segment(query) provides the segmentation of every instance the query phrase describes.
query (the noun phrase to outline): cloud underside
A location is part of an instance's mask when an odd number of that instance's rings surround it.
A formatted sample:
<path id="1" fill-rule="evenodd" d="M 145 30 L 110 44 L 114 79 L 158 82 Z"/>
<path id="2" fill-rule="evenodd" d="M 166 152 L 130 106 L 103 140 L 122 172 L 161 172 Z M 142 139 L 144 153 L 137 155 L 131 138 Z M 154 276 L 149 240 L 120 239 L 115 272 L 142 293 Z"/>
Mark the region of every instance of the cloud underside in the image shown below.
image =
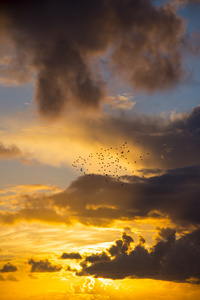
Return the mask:
<path id="1" fill-rule="evenodd" d="M 110 225 L 117 220 L 135 220 L 147 218 L 153 218 L 158 219 L 163 218 L 169 218 L 171 221 L 180 226 L 199 226 L 200 222 L 200 201 L 199 197 L 200 193 L 200 166 L 194 166 L 166 171 L 163 175 L 146 178 L 135 176 L 125 176 L 122 182 L 110 177 L 94 175 L 92 176 L 83 176 L 72 182 L 68 189 L 50 196 L 40 195 L 24 195 L 16 200 L 19 210 L 14 212 L 1 212 L 0 217 L 1 223 L 10 224 L 20 221 L 38 221 L 52 223 L 59 223 L 72 224 L 76 222 L 80 222 L 86 225 L 90 225 L 101 226 Z"/>
<path id="2" fill-rule="evenodd" d="M 58 116 L 66 106 L 69 110 L 73 107 L 98 109 L 105 95 L 105 83 L 101 74 L 100 65 L 109 73 L 119 76 L 139 91 L 145 91 L 149 93 L 173 87 L 183 79 L 184 73 L 182 62 L 182 57 L 184 29 L 183 19 L 168 5 L 158 7 L 154 6 L 153 1 L 141 0 L 134 1 L 124 0 L 115 1 L 111 0 L 59 1 L 45 1 L 40 2 L 20 0 L 16 2 L 3 1 L 1 12 L 2 21 L 1 29 L 14 43 L 17 56 L 13 60 L 13 66 L 15 70 L 23 67 L 23 72 L 36 72 L 36 96 L 40 111 L 43 115 Z M 8 70 L 12 69 L 12 62 Z M 23 74 L 23 78 L 28 77 Z"/>
<path id="3" fill-rule="evenodd" d="M 123 233 L 121 240 L 116 240 L 112 246 L 104 252 L 87 256 L 80 264 L 83 270 L 79 271 L 76 271 L 76 275 L 83 276 L 93 275 L 94 277 L 98 277 L 116 279 L 122 279 L 126 277 L 135 278 L 149 278 L 159 280 L 173 281 L 180 282 L 200 283 L 200 271 L 199 267 L 200 259 L 200 242 L 199 237 L 200 231 L 196 230 L 177 239 L 175 230 L 168 228 L 160 230 L 157 242 L 153 245 L 149 251 L 145 247 L 141 242 L 132 249 L 133 238 L 125 233 Z"/>

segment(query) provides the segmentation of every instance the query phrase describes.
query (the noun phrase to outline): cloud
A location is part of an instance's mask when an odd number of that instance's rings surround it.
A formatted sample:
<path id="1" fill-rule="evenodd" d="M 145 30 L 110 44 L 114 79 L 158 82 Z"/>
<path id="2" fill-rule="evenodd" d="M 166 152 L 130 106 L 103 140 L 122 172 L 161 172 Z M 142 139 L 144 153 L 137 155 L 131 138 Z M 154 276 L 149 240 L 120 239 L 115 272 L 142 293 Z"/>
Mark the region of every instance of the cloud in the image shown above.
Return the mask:
<path id="1" fill-rule="evenodd" d="M 61 256 L 60 258 L 63 259 L 82 259 L 82 255 L 81 257 L 80 253 L 72 253 L 74 252 L 70 253 L 66 253 L 64 252 Z"/>
<path id="2" fill-rule="evenodd" d="M 177 6 L 188 5 L 189 3 L 189 5 L 193 4 L 197 4 L 200 3 L 200 0 L 171 0 L 170 4 L 171 3 L 173 5 Z"/>
<path id="3" fill-rule="evenodd" d="M 5 56 L 0 58 L 0 85 L 8 86 L 12 86 L 10 87 L 21 85 L 31 81 L 31 75 L 27 67 L 25 66 L 20 65 L 20 63 L 15 59 L 6 55 Z"/>
<path id="4" fill-rule="evenodd" d="M 62 268 L 62 266 L 60 265 L 52 265 L 51 262 L 48 261 L 48 259 L 44 260 L 35 261 L 34 259 L 30 259 L 28 262 L 29 265 L 31 265 L 31 270 L 32 274 L 34 272 L 59 272 Z"/>
<path id="5" fill-rule="evenodd" d="M 184 75 L 182 57 L 182 51 L 184 31 L 183 19 L 177 15 L 171 6 L 165 5 L 158 7 L 154 6 L 153 1 L 141 0 L 133 1 L 125 0 L 121 1 L 103 0 L 94 1 L 90 0 L 62 1 L 57 2 L 44 0 L 40 2 L 20 0 L 16 2 L 4 1 L 1 7 L 2 31 L 10 37 L 14 44 L 17 55 L 16 61 L 26 70 L 27 66 L 36 73 L 36 96 L 40 113 L 49 116 L 56 116 L 62 113 L 64 108 L 70 109 L 74 107 L 81 109 L 99 109 L 105 94 L 105 83 L 99 67 L 105 65 L 104 57 L 107 61 L 105 69 L 126 80 L 137 90 L 152 92 L 159 90 L 172 88 L 182 80 Z"/>
<path id="6" fill-rule="evenodd" d="M 198 105 L 190 112 L 180 115 L 172 114 L 170 118 L 158 116 L 157 117 L 144 115 L 129 117 L 124 118 L 124 117 L 105 116 L 98 122 L 89 122 L 82 125 L 89 138 L 94 135 L 99 139 L 102 144 L 111 145 L 116 145 L 126 140 L 130 148 L 130 158 L 133 168 L 143 169 L 147 168 L 153 170 L 174 168 L 198 164 L 200 164 L 199 154 L 198 150 L 200 146 L 200 108 Z M 143 163 L 139 160 L 141 154 L 143 157 Z M 149 157 L 147 157 L 147 153 L 150 153 Z M 133 163 L 137 160 L 137 164 Z"/>
<path id="7" fill-rule="evenodd" d="M 200 272 L 199 268 L 200 258 L 200 242 L 199 238 L 200 230 L 193 231 L 192 233 L 183 235 L 179 238 L 176 238 L 176 230 L 169 228 L 160 230 L 159 238 L 149 251 L 140 243 L 132 249 L 130 244 L 133 242 L 132 237 L 123 232 L 122 240 L 117 240 L 110 248 L 106 250 L 107 254 L 104 252 L 98 255 L 99 258 L 104 255 L 107 259 L 102 258 L 98 260 L 88 261 L 87 258 L 80 264 L 83 270 L 75 272 L 79 276 L 84 276 L 93 275 L 94 277 L 98 277 L 116 279 L 122 279 L 127 277 L 136 278 L 148 278 L 162 280 L 182 282 L 186 282 L 193 278 L 198 284 L 200 277 Z"/>
<path id="8" fill-rule="evenodd" d="M 59 167 L 67 164 L 70 168 L 79 155 L 86 158 L 91 153 L 100 152 L 101 147 L 107 149 L 113 147 L 111 153 L 116 157 L 115 147 L 120 147 L 126 140 L 130 149 L 130 153 L 128 155 L 131 171 L 134 170 L 134 174 L 138 174 L 137 170 L 146 169 L 145 176 L 148 175 L 148 170 L 154 173 L 160 169 L 162 174 L 162 170 L 198 164 L 200 164 L 199 154 L 198 150 L 200 146 L 199 131 L 200 108 L 198 106 L 188 113 L 177 114 L 174 112 L 168 117 L 163 115 L 159 116 L 138 115 L 134 112 L 132 116 L 128 115 L 122 115 L 114 116 L 107 113 L 97 118 L 91 117 L 79 118 L 71 116 L 65 120 L 61 120 L 49 127 L 43 128 L 34 126 L 21 130 L 24 124 L 21 124 L 18 130 L 7 132 L 2 135 L 2 141 L 6 146 L 11 140 L 22 151 L 27 159 L 44 164 Z M 89 168 L 89 172 L 98 173 L 99 166 L 97 162 L 93 163 Z M 143 160 L 139 159 L 142 154 Z"/>
<path id="9" fill-rule="evenodd" d="M 111 96 L 106 98 L 106 103 L 109 109 L 114 109 L 127 110 L 127 111 L 132 109 L 135 106 L 136 102 L 130 101 L 134 99 L 133 95 L 124 93 L 126 94 L 121 95 L 117 95 L 116 97 Z"/>
<path id="10" fill-rule="evenodd" d="M 20 150 L 16 145 L 4 146 L 3 143 L 0 142 L 0 158 L 7 159 L 13 159 L 18 158 L 22 156 L 22 154 Z"/>
<path id="11" fill-rule="evenodd" d="M 63 223 L 68 225 L 80 222 L 85 225 L 109 226 L 116 220 L 135 220 L 139 218 L 168 218 L 179 226 L 197 226 L 200 222 L 200 212 L 199 199 L 200 189 L 199 185 L 200 175 L 200 159 L 199 155 L 200 143 L 200 106 L 187 113 L 179 115 L 172 114 L 171 119 L 153 118 L 143 116 L 134 118 L 105 117 L 100 121 L 92 120 L 83 122 L 79 135 L 81 136 L 80 142 L 84 141 L 87 135 L 90 146 L 94 136 L 97 144 L 92 150 L 95 155 L 98 144 L 112 147 L 111 154 L 115 157 L 117 150 L 113 147 L 124 137 L 130 150 L 130 170 L 135 172 L 125 172 L 117 177 L 115 172 L 106 174 L 98 173 L 99 160 L 95 158 L 92 166 L 94 173 L 79 177 L 71 183 L 67 189 L 61 191 L 55 190 L 44 192 L 46 188 L 40 191 L 40 186 L 31 186 L 26 189 L 20 186 L 21 194 L 15 189 L 12 196 L 15 202 L 9 204 L 13 211 L 8 211 L 6 205 L 0 213 L 0 222 L 4 224 L 11 224 L 22 221 L 31 222 L 35 221 L 51 223 Z M 139 159 L 142 154 L 143 162 Z M 135 176 L 129 174 L 136 174 Z"/>
<path id="12" fill-rule="evenodd" d="M 8 262 L 8 263 L 4 265 L 2 269 L 0 269 L 0 272 L 5 273 L 11 272 L 15 272 L 18 271 L 17 267 Z"/>
<path id="13" fill-rule="evenodd" d="M 11 274 L 9 274 L 6 278 L 1 275 L 0 276 L 0 281 L 19 281 L 16 277 Z"/>
<path id="14" fill-rule="evenodd" d="M 179 168 L 166 171 L 164 174 L 147 178 L 135 176 L 124 176 L 123 182 L 114 178 L 101 176 L 83 176 L 74 181 L 67 189 L 57 193 L 45 196 L 45 194 L 37 196 L 27 195 L 20 196 L 19 200 L 16 200 L 20 209 L 15 212 L 2 212 L 0 215 L 0 221 L 5 224 L 11 224 L 18 221 L 37 221 L 51 223 L 59 223 L 72 224 L 80 221 L 83 225 L 109 226 L 116 220 L 134 220 L 147 218 L 151 217 L 157 219 L 166 217 L 179 226 L 198 226 L 200 223 L 200 210 L 199 199 L 200 189 L 199 185 L 200 175 L 200 166 L 190 166 L 192 167 Z"/>
<path id="15" fill-rule="evenodd" d="M 13 281 L 15 282 L 19 281 L 16 277 L 11 274 L 10 273 L 7 277 L 8 282 L 9 281 Z"/>
<path id="16" fill-rule="evenodd" d="M 5 279 L 1 274 L 0 277 L 0 281 L 5 281 Z"/>
<path id="17" fill-rule="evenodd" d="M 98 254 L 100 253 L 96 254 L 93 254 L 86 257 L 83 263 L 80 264 L 83 265 L 81 264 L 85 265 L 85 262 L 92 263 L 94 263 L 100 261 L 104 261 L 109 260 L 109 256 L 105 253 L 107 252 L 101 252 L 103 253 Z"/>

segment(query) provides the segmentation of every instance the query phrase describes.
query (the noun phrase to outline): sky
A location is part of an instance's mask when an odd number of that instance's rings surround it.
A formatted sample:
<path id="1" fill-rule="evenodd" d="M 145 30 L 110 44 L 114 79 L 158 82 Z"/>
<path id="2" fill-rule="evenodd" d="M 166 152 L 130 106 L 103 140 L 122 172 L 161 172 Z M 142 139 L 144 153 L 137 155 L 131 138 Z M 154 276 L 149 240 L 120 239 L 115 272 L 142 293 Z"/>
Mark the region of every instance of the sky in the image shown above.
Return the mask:
<path id="1" fill-rule="evenodd" d="M 200 136 L 200 0 L 68 0 L 40 0 L 2 0 L 0 6 L 0 242 L 0 287 L 2 300 L 80 300 L 163 299 L 167 297 L 174 300 L 185 299 L 198 300 L 200 292 Z"/>

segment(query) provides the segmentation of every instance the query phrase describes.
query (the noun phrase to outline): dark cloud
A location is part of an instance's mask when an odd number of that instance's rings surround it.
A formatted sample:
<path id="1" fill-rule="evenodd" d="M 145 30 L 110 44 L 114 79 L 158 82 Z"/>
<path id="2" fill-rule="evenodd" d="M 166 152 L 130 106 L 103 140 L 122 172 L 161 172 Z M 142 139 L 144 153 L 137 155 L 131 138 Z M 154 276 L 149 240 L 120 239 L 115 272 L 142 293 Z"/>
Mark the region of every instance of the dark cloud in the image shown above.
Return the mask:
<path id="1" fill-rule="evenodd" d="M 140 245 L 144 245 L 146 242 L 146 241 L 143 236 L 139 236 L 139 243 Z"/>
<path id="2" fill-rule="evenodd" d="M 16 266 L 11 264 L 11 263 L 8 262 L 8 263 L 4 265 L 2 269 L 0 269 L 0 272 L 5 273 L 11 272 L 15 272 L 18 271 L 17 267 Z"/>
<path id="3" fill-rule="evenodd" d="M 200 147 L 200 106 L 196 106 L 191 112 L 179 115 L 173 114 L 168 118 L 154 117 L 144 115 L 129 117 L 123 117 L 115 116 L 103 117 L 101 121 L 101 126 L 94 122 L 87 124 L 81 124 L 88 134 L 102 138 L 103 142 L 108 144 L 108 137 L 111 145 L 116 143 L 116 136 L 123 137 L 123 139 L 127 140 L 133 157 L 132 160 L 132 164 L 136 159 L 138 164 L 134 165 L 134 169 L 138 167 L 139 160 L 136 154 L 134 160 L 134 154 L 139 146 L 141 155 L 143 156 L 145 169 L 144 171 L 144 175 L 149 175 L 148 173 L 156 174 L 157 171 L 159 175 L 159 169 L 165 169 L 174 168 L 192 165 L 199 165 L 200 163 L 199 151 Z M 141 164 L 138 168 L 142 169 Z M 104 134 L 108 131 L 108 135 Z M 137 141 L 141 142 L 137 145 Z M 146 153 L 150 153 L 148 157 Z"/>
<path id="4" fill-rule="evenodd" d="M 126 180 L 121 186 L 121 182 L 113 178 L 101 176 L 83 176 L 72 182 L 68 189 L 50 196 L 36 197 L 24 196 L 18 200 L 22 210 L 13 213 L 9 212 L 0 215 L 1 222 L 6 223 L 12 223 L 19 220 L 36 221 L 34 220 L 57 223 L 65 223 L 70 224 L 78 221 L 86 225 L 91 225 L 100 226 L 111 225 L 114 220 L 131 220 L 150 217 L 155 218 L 167 217 L 180 226 L 196 226 L 200 224 L 200 201 L 199 197 L 200 193 L 200 166 L 193 166 L 182 168 L 169 170 L 163 175 L 146 178 L 135 176 L 125 176 Z M 62 209 L 62 214 L 56 213 L 54 209 Z"/>
<path id="5" fill-rule="evenodd" d="M 62 268 L 62 266 L 60 265 L 52 265 L 51 262 L 48 261 L 48 259 L 42 260 L 37 261 L 33 259 L 30 259 L 28 262 L 29 265 L 31 265 L 31 272 L 59 272 Z"/>
<path id="6" fill-rule="evenodd" d="M 132 249 L 129 243 L 122 236 L 122 239 L 115 241 L 115 245 L 111 246 L 107 251 L 107 259 L 90 261 L 90 265 L 89 266 L 87 258 L 81 264 L 83 270 L 75 272 L 77 275 L 82 276 L 92 275 L 95 277 L 99 277 L 115 279 L 122 279 L 127 277 L 136 278 L 150 278 L 160 280 L 183 282 L 191 281 L 193 278 L 193 282 L 199 283 L 200 277 L 200 270 L 199 266 L 200 260 L 200 230 L 193 231 L 192 233 L 184 235 L 177 239 L 175 230 L 168 228 L 161 230 L 160 237 L 151 249 L 148 252 L 141 243 L 137 245 Z M 113 247 L 115 247 L 116 251 L 112 251 Z M 100 253 L 97 257 L 101 257 Z"/>
<path id="7" fill-rule="evenodd" d="M 189 167 L 171 170 L 160 176 L 156 176 L 148 178 L 143 178 L 135 176 L 127 177 L 127 181 L 121 186 L 120 182 L 110 178 L 105 183 L 105 179 L 97 176 L 92 177 L 81 177 L 76 181 L 72 183 L 69 189 L 59 194 L 55 195 L 54 200 L 54 204 L 61 208 L 70 207 L 72 215 L 80 221 L 86 224 L 103 225 L 107 222 L 111 222 L 115 219 L 127 218 L 128 219 L 134 219 L 138 217 L 144 218 L 149 216 L 156 217 L 167 216 L 176 223 L 181 224 L 200 224 L 200 204 L 199 200 L 200 190 L 199 186 L 200 178 L 200 166 Z M 153 213 L 157 212 L 157 216 Z"/>
<path id="8" fill-rule="evenodd" d="M 70 253 L 66 253 L 64 252 L 61 256 L 60 258 L 63 259 L 82 259 L 82 255 L 81 257 L 80 253 L 72 253 L 74 252 Z"/>
<path id="9" fill-rule="evenodd" d="M 173 87 L 183 78 L 182 51 L 184 27 L 182 18 L 168 5 L 155 7 L 153 1 L 145 0 L 132 1 L 128 0 L 83 0 L 69 1 L 59 0 L 27 1 L 21 0 L 19 1 L 3 1 L 1 5 L 2 27 L 16 44 L 17 58 L 21 66 L 29 66 L 36 74 L 36 95 L 41 113 L 50 116 L 55 116 L 61 113 L 66 106 L 69 110 L 74 106 L 81 108 L 98 108 L 104 95 L 104 84 L 100 74 L 100 66 L 104 64 L 103 57 L 107 60 L 106 66 L 107 70 L 123 77 L 137 90 L 143 90 L 149 92 Z"/>
<path id="10" fill-rule="evenodd" d="M 92 263 L 96 262 L 101 261 L 109 260 L 109 256 L 104 252 L 103 252 L 99 254 L 93 254 L 86 257 L 83 263 L 84 264 L 86 262 Z"/>

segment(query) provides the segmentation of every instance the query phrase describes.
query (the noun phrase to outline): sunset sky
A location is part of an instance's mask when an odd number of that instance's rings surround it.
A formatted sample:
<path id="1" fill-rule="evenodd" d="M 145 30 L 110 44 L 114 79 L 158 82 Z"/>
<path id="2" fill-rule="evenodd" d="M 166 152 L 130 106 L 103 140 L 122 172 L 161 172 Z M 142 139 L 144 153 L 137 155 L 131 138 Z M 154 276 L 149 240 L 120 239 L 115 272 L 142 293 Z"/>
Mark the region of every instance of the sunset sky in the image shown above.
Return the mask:
<path id="1" fill-rule="evenodd" d="M 200 296 L 200 17 L 200 0 L 194 0 L 32 0 L 2 0 L 0 6 L 0 167 L 1 171 L 0 190 L 0 299 L 5 300 L 140 300 L 163 299 L 180 300 L 184 299 L 197 300 Z"/>

